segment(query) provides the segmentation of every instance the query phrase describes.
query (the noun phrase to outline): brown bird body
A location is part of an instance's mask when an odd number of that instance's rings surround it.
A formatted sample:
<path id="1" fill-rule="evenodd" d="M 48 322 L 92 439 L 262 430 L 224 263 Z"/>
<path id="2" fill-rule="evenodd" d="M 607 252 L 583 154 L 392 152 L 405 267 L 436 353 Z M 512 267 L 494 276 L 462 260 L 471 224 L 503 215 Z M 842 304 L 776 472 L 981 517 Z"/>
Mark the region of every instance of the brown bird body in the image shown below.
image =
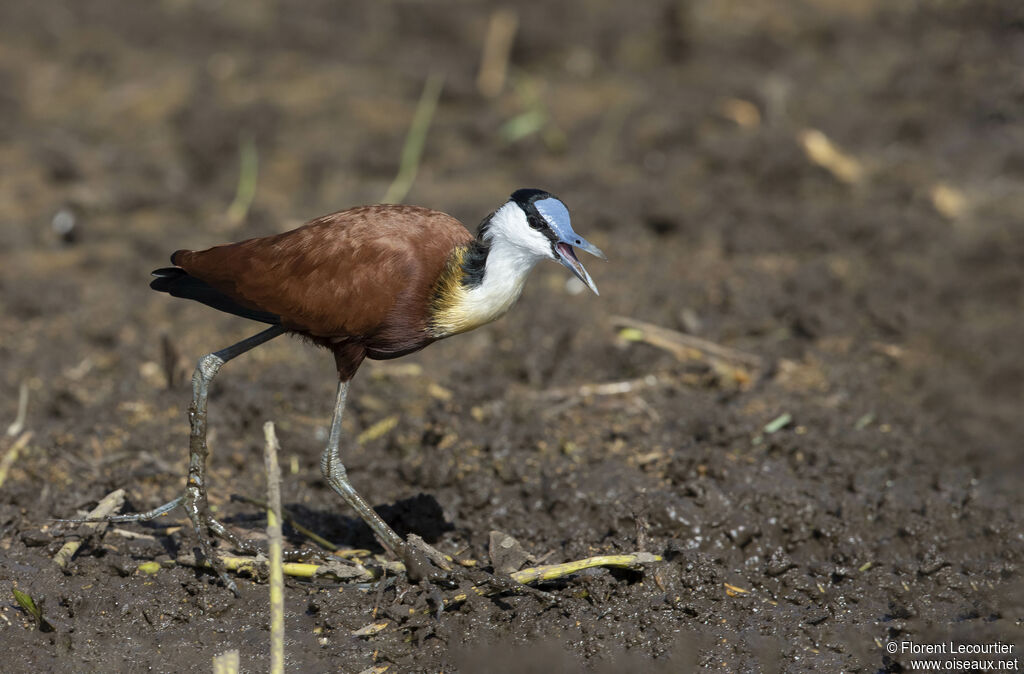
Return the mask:
<path id="1" fill-rule="evenodd" d="M 431 324 L 431 311 L 439 280 L 448 267 L 457 267 L 461 254 L 475 238 L 458 220 L 441 212 L 413 206 L 375 206 L 360 207 L 323 216 L 289 232 L 215 247 L 201 251 L 179 250 L 172 255 L 172 263 L 243 308 L 266 314 L 263 320 L 305 336 L 334 352 L 340 379 L 350 380 L 364 358 L 389 359 L 417 351 L 441 337 Z"/>
<path id="2" fill-rule="evenodd" d="M 224 363 L 288 331 L 301 335 L 333 351 L 339 377 L 335 410 L 320 468 L 329 485 L 355 510 L 390 550 L 402 559 L 411 578 L 435 576 L 435 565 L 446 566 L 440 553 L 405 542 L 370 506 L 350 484 L 339 453 L 341 423 L 350 381 L 364 358 L 388 359 L 414 352 L 437 340 L 478 327 L 503 315 L 519 297 L 530 269 L 543 258 L 560 262 L 596 293 L 596 287 L 573 251 L 574 247 L 602 257 L 601 251 L 573 231 L 565 204 L 545 191 L 518 189 L 504 205 L 485 218 L 475 238 L 452 216 L 424 208 L 394 205 L 364 206 L 326 215 L 292 231 L 196 251 L 180 250 L 171 255 L 174 267 L 155 270 L 151 288 L 179 297 L 191 299 L 226 312 L 271 325 L 265 330 L 238 343 L 201 357 L 193 376 L 189 472 L 184 496 L 145 513 L 112 517 L 105 521 L 145 521 L 184 505 L 202 551 L 228 587 L 237 591 L 203 532 L 204 527 L 246 551 L 254 548 L 212 517 L 207 500 L 207 399 L 210 384 Z"/>

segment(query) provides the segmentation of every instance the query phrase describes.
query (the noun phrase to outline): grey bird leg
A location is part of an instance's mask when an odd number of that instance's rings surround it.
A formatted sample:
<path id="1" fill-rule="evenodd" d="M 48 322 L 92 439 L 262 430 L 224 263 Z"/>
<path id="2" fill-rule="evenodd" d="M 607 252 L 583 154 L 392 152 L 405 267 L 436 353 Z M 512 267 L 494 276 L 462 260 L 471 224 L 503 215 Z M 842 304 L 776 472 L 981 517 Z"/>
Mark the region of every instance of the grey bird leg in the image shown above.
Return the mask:
<path id="1" fill-rule="evenodd" d="M 208 539 L 202 530 L 204 525 L 237 546 L 247 547 L 209 514 L 206 486 L 206 462 L 209 452 L 207 444 L 207 401 L 209 386 L 221 367 L 230 360 L 284 333 L 285 329 L 280 326 L 273 326 L 257 334 L 219 351 L 201 357 L 192 378 L 193 398 L 189 410 L 189 419 L 191 429 L 189 447 L 190 452 L 188 478 L 184 498 L 184 505 L 197 537 L 201 553 L 217 572 L 223 582 L 234 594 L 238 594 L 237 588 L 218 557 L 214 555 Z"/>
<path id="2" fill-rule="evenodd" d="M 436 567 L 432 566 L 424 554 L 406 543 L 372 508 L 355 489 L 348 480 L 347 472 L 340 458 L 339 448 L 343 415 L 350 381 L 340 381 L 338 386 L 335 409 L 328 442 L 321 459 L 321 471 L 330 486 L 353 508 L 380 539 L 388 549 L 404 562 L 408 576 L 415 581 L 425 578 L 437 577 Z"/>
<path id="3" fill-rule="evenodd" d="M 206 489 L 206 462 L 209 452 L 206 440 L 207 430 L 207 401 L 209 386 L 221 367 L 230 360 L 286 332 L 285 327 L 273 326 L 264 331 L 219 351 L 202 356 L 192 377 L 193 397 L 189 410 L 189 417 L 191 430 L 189 447 L 190 451 L 189 469 L 185 495 L 146 512 L 113 516 L 96 520 L 84 519 L 55 520 L 63 522 L 87 522 L 98 521 L 115 523 L 149 521 L 168 513 L 183 504 L 195 530 L 201 553 L 216 571 L 223 582 L 234 594 L 238 595 L 237 586 L 228 575 L 220 560 L 213 553 L 208 540 L 201 529 L 204 525 L 238 549 L 253 554 L 259 552 L 256 547 L 239 538 L 210 515 L 208 505 Z"/>

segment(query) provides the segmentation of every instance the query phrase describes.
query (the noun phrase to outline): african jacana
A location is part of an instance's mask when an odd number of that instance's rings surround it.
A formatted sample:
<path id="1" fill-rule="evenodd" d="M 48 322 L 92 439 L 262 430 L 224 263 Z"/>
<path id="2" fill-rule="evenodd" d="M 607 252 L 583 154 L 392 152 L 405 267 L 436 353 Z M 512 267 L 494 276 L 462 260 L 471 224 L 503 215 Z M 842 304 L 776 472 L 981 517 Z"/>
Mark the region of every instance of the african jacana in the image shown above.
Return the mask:
<path id="1" fill-rule="evenodd" d="M 206 490 L 206 410 L 209 384 L 224 363 L 283 333 L 296 333 L 333 352 L 339 378 L 333 422 L 320 467 L 328 483 L 362 518 L 414 576 L 426 574 L 425 562 L 388 526 L 351 485 L 339 455 L 342 416 L 351 379 L 364 359 L 390 359 L 412 353 L 438 340 L 479 327 L 502 316 L 519 297 L 529 271 L 542 259 L 558 260 L 597 294 L 597 287 L 573 251 L 574 247 L 604 259 L 603 252 L 574 232 L 566 206 L 552 194 L 536 189 L 521 189 L 482 222 L 475 238 L 454 217 L 430 209 L 400 205 L 379 205 L 354 208 L 320 217 L 290 232 L 197 251 L 179 250 L 170 257 L 175 266 L 154 271 L 153 289 L 201 302 L 219 310 L 272 325 L 250 338 L 201 358 L 193 376 L 189 472 L 185 495 L 149 512 L 112 518 L 121 521 L 152 519 L 184 503 L 205 557 L 216 565 L 202 526 L 238 545 L 240 541 L 208 513 Z M 218 564 L 221 579 L 234 590 L 234 584 Z"/>

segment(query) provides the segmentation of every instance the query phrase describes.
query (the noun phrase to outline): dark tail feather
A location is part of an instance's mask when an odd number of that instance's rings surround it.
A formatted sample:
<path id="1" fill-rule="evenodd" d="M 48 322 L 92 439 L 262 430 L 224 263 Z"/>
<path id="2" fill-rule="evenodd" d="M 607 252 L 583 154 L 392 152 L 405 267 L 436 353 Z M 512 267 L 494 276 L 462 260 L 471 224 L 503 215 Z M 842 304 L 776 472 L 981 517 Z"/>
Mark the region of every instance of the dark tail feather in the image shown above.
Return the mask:
<path id="1" fill-rule="evenodd" d="M 155 290 L 168 293 L 172 296 L 194 300 L 221 311 L 257 321 L 274 325 L 280 324 L 280 317 L 272 313 L 250 308 L 244 306 L 202 281 L 189 275 L 185 270 L 177 267 L 160 268 L 152 272 L 154 277 L 149 286 Z"/>

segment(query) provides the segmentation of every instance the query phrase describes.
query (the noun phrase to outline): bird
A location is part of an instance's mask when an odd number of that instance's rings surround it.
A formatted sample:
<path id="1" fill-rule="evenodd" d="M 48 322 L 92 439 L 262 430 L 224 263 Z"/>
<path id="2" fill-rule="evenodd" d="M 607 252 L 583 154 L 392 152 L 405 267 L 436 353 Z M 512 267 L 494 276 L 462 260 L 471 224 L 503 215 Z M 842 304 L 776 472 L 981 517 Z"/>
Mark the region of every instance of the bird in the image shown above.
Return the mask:
<path id="1" fill-rule="evenodd" d="M 333 417 L 320 467 L 327 484 L 363 519 L 387 549 L 404 562 L 411 580 L 433 577 L 435 568 L 424 554 L 401 538 L 370 506 L 350 483 L 340 454 L 341 424 L 351 381 L 365 359 L 391 359 L 410 354 L 438 341 L 490 323 L 505 314 L 519 298 L 530 270 L 543 259 L 561 263 L 597 295 L 597 286 L 575 253 L 576 249 L 606 260 L 603 252 L 574 231 L 566 205 L 544 189 L 516 189 L 506 202 L 483 219 L 475 236 L 457 219 L 440 211 L 409 205 L 383 204 L 355 207 L 319 217 L 291 231 L 200 250 L 177 250 L 171 257 L 172 266 L 154 270 L 151 288 L 175 297 L 193 300 L 226 313 L 270 325 L 260 333 L 200 358 L 192 378 L 193 396 L 190 408 L 190 461 L 184 495 L 148 512 L 115 516 L 107 521 L 145 521 L 184 505 L 202 553 L 229 589 L 238 591 L 210 547 L 204 527 L 242 549 L 250 548 L 211 515 L 207 501 L 207 397 L 211 383 L 223 364 L 284 333 L 296 334 L 333 353 L 338 378 Z"/>

